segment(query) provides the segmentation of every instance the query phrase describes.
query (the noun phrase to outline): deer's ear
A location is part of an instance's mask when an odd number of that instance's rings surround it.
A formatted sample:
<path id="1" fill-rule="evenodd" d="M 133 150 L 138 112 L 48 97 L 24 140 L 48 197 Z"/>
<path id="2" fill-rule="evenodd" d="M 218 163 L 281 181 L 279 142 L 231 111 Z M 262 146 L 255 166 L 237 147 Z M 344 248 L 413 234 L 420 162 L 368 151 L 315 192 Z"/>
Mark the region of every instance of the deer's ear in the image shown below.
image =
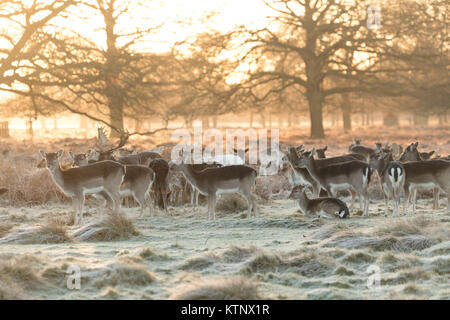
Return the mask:
<path id="1" fill-rule="evenodd" d="M 419 142 L 417 142 L 414 144 L 417 149 Z"/>
<path id="2" fill-rule="evenodd" d="M 46 158 L 46 152 L 45 152 L 41 150 L 39 151 L 42 157 L 45 158 Z"/>
<path id="3" fill-rule="evenodd" d="M 69 155 L 74 159 L 75 159 L 75 154 L 71 151 L 69 151 Z"/>
<path id="4" fill-rule="evenodd" d="M 64 151 L 61 149 L 57 152 L 57 156 L 58 158 L 61 157 L 61 156 Z"/>
<path id="5" fill-rule="evenodd" d="M 92 150 L 91 149 L 89 150 L 85 153 L 85 157 L 88 158 L 91 153 Z"/>
<path id="6" fill-rule="evenodd" d="M 429 154 L 429 156 L 432 156 L 435 152 L 436 151 L 431 151 Z"/>
<path id="7" fill-rule="evenodd" d="M 323 151 L 326 151 L 328 146 L 325 146 L 323 149 Z"/>
<path id="8" fill-rule="evenodd" d="M 313 148 L 310 153 L 310 154 L 309 158 L 311 158 L 315 155 L 316 151 L 316 150 L 317 149 Z"/>

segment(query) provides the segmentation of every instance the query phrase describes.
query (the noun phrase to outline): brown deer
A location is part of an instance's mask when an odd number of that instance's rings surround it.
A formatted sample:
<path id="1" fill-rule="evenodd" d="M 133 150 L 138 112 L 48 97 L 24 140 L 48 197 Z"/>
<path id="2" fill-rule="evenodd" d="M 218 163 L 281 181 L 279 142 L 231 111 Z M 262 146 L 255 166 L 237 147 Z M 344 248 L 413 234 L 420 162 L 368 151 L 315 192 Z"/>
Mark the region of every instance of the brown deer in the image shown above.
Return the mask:
<path id="1" fill-rule="evenodd" d="M 246 198 L 248 205 L 248 218 L 254 213 L 256 217 L 258 214 L 258 210 L 252 194 L 252 188 L 255 184 L 257 173 L 255 169 L 245 165 L 231 165 L 215 168 L 208 168 L 198 172 L 194 170 L 191 166 L 180 161 L 170 161 L 170 167 L 176 170 L 182 171 L 188 181 L 202 194 L 207 196 L 208 206 L 208 220 L 212 219 L 215 220 L 215 209 L 217 194 L 232 193 L 238 192 Z"/>
<path id="2" fill-rule="evenodd" d="M 314 148 L 308 156 L 301 155 L 297 165 L 302 168 L 306 168 L 312 177 L 328 192 L 329 196 L 335 197 L 338 190 L 345 190 L 352 189 L 357 192 L 364 202 L 364 215 L 368 215 L 369 205 L 369 195 L 367 190 L 370 180 L 373 171 L 367 163 L 357 160 L 353 160 L 321 166 L 317 163 L 328 159 L 318 160 L 314 159 L 315 150 Z"/>
<path id="3" fill-rule="evenodd" d="M 414 161 L 403 163 L 403 168 L 404 166 L 406 176 L 404 188 L 405 194 L 405 199 L 404 212 L 406 215 L 406 210 L 411 196 L 412 194 L 413 208 L 413 214 L 416 214 L 416 200 L 417 190 L 434 188 L 433 189 L 442 190 L 447 193 L 448 202 L 447 205 L 447 210 L 450 211 L 450 162 L 445 160 L 433 159 L 434 160 Z"/>
<path id="4" fill-rule="evenodd" d="M 400 162 L 423 161 L 424 159 L 418 149 L 419 142 L 414 142 L 416 143 L 411 143 L 404 151 L 399 159 Z M 439 208 L 440 189 L 436 187 L 433 187 L 433 209 L 436 210 Z M 426 185 L 422 184 L 420 188 L 421 190 L 425 190 L 429 189 Z M 414 194 L 414 199 L 416 199 L 416 191 L 412 192 L 409 192 L 408 195 Z M 407 199 L 408 203 L 411 199 Z M 416 205 L 414 202 L 414 209 Z"/>
<path id="5" fill-rule="evenodd" d="M 56 185 L 60 188 L 63 193 L 72 198 L 73 205 L 75 210 L 75 224 L 78 224 L 78 215 L 80 215 L 80 222 L 83 223 L 83 206 L 86 194 L 94 194 L 103 191 L 112 199 L 114 212 L 118 212 L 120 205 L 120 186 L 125 177 L 126 169 L 123 165 L 113 161 L 102 161 L 81 167 L 71 168 L 66 170 L 62 170 L 59 163 L 59 159 L 64 151 L 60 150 L 56 153 L 47 153 L 41 150 L 40 153 L 46 161 L 47 167 Z"/>
<path id="6" fill-rule="evenodd" d="M 155 199 L 154 200 L 154 204 L 158 206 L 161 209 L 168 213 L 167 195 L 168 191 L 168 187 L 169 165 L 166 160 L 158 158 L 150 162 L 149 166 L 155 173 L 155 177 L 154 182 L 152 187 L 154 194 Z"/>
<path id="7" fill-rule="evenodd" d="M 404 168 L 402 164 L 397 161 L 393 161 L 392 153 L 379 153 L 379 154 L 372 156 L 370 162 L 370 166 L 377 171 L 380 177 L 381 185 L 384 194 L 385 202 L 385 215 L 388 216 L 388 207 L 389 199 L 392 198 L 394 204 L 393 215 L 394 216 L 399 214 L 400 197 L 404 187 L 406 177 Z"/>
<path id="8" fill-rule="evenodd" d="M 316 215 L 320 217 L 329 218 L 338 218 L 343 219 L 349 217 L 349 210 L 346 204 L 342 201 L 340 199 L 328 197 L 324 197 L 311 199 L 306 195 L 307 187 L 303 186 L 296 186 L 293 190 L 291 194 L 294 198 L 298 199 L 300 208 L 304 214 L 309 215 Z"/>

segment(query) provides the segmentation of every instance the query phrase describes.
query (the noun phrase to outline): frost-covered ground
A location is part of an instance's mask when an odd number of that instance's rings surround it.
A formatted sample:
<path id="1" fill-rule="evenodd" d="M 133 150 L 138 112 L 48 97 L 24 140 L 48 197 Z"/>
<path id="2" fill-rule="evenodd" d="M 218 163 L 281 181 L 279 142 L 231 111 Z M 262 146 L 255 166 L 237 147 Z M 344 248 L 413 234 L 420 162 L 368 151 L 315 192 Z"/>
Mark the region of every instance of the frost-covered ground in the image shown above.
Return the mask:
<path id="1" fill-rule="evenodd" d="M 301 215 L 294 200 L 277 200 L 261 205 L 261 216 L 249 220 L 244 213 L 219 213 L 217 222 L 205 221 L 205 208 L 172 208 L 170 217 L 160 213 L 154 217 L 139 218 L 136 209 L 122 209 L 140 233 L 126 240 L 89 242 L 70 238 L 81 227 L 67 226 L 65 242 L 53 244 L 28 244 L 6 243 L 16 232 L 45 223 L 52 218 L 68 218 L 69 206 L 42 206 L 19 209 L 9 208 L 0 211 L 0 223 L 3 227 L 3 243 L 0 242 L 0 298 L 64 299 L 138 299 L 205 298 L 215 294 L 219 298 L 325 299 L 408 299 L 413 298 L 450 299 L 450 218 L 442 201 L 440 211 L 433 212 L 429 209 L 431 200 L 420 200 L 417 217 L 385 218 L 382 202 L 372 203 L 370 217 L 353 216 L 347 220 L 332 220 L 316 219 Z M 67 285 L 67 269 L 77 265 L 81 272 L 81 290 L 68 290 Z M 380 284 L 375 280 L 371 288 L 367 287 L 369 267 L 379 272 Z M 86 224 L 98 218 L 97 208 L 91 207 L 88 211 Z M 31 237 L 30 242 L 40 242 Z"/>

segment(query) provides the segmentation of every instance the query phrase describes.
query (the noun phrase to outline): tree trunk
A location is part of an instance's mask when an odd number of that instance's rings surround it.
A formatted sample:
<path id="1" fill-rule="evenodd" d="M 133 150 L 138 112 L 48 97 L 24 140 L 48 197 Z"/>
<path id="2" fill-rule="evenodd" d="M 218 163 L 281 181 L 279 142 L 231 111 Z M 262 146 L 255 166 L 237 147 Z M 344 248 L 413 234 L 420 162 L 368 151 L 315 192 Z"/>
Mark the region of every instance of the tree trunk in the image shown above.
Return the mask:
<path id="1" fill-rule="evenodd" d="M 110 123 L 114 129 L 110 131 L 110 137 L 117 137 L 121 134 L 115 130 L 124 130 L 123 94 L 121 90 L 119 77 L 121 72 L 120 68 L 120 64 L 118 61 L 120 54 L 117 48 L 117 35 L 115 34 L 116 18 L 114 15 L 114 9 L 115 1 L 109 1 L 103 10 L 101 10 L 105 22 L 106 42 L 107 47 L 106 51 L 105 74 L 106 86 L 105 94 L 107 98 L 109 111 Z"/>
<path id="2" fill-rule="evenodd" d="M 134 124 L 134 129 L 136 132 L 140 132 L 142 127 L 142 123 L 141 119 L 135 119 Z"/>
<path id="3" fill-rule="evenodd" d="M 207 116 L 203 116 L 202 119 L 202 127 L 205 128 L 209 128 L 209 117 Z"/>
<path id="4" fill-rule="evenodd" d="M 32 118 L 29 118 L 26 122 L 26 130 L 28 135 L 32 138 L 34 135 L 33 125 L 33 121 Z"/>
<path id="5" fill-rule="evenodd" d="M 123 113 L 122 104 L 119 102 L 115 102 L 113 98 L 109 105 L 110 113 L 110 123 L 112 127 L 117 129 L 119 130 L 123 130 L 124 126 L 123 125 Z M 118 137 L 121 135 L 115 130 L 111 130 L 110 137 Z"/>
<path id="6" fill-rule="evenodd" d="M 325 136 L 323 124 L 323 101 L 322 96 L 319 90 L 311 89 L 307 91 L 307 98 L 309 103 L 310 115 L 310 122 L 311 126 L 310 133 L 310 137 L 317 139 L 324 138 Z"/>
<path id="7" fill-rule="evenodd" d="M 346 132 L 351 131 L 352 127 L 351 120 L 351 111 L 350 98 L 348 93 L 344 93 L 342 96 L 343 99 L 341 109 L 342 107 L 343 122 L 344 132 Z"/>
<path id="8" fill-rule="evenodd" d="M 260 118 L 261 124 L 263 128 L 266 128 L 266 121 L 265 112 L 264 110 L 260 112 Z"/>

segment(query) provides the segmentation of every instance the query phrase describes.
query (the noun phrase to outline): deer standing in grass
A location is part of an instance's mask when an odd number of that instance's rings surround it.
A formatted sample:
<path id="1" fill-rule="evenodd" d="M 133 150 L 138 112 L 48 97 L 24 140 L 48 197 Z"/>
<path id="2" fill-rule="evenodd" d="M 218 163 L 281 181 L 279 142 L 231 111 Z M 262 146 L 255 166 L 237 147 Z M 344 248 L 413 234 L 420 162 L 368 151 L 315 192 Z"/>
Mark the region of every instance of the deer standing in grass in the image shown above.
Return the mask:
<path id="1" fill-rule="evenodd" d="M 367 191 L 371 176 L 373 171 L 367 163 L 357 160 L 353 160 L 322 166 L 318 165 L 318 160 L 314 160 L 315 149 L 313 149 L 309 155 L 301 155 L 297 164 L 301 168 L 306 168 L 312 177 L 327 191 L 329 196 L 336 197 L 336 191 L 352 189 L 357 192 L 364 202 L 364 215 L 368 215 L 369 207 L 369 195 Z"/>
<path id="2" fill-rule="evenodd" d="M 257 171 L 249 166 L 243 165 L 232 165 L 215 168 L 207 168 L 201 171 L 197 172 L 188 164 L 183 163 L 183 161 L 170 161 L 169 166 L 174 169 L 182 171 L 187 180 L 203 195 L 207 196 L 208 210 L 208 220 L 215 220 L 215 210 L 217 194 L 234 193 L 238 192 L 246 198 L 248 205 L 248 217 L 252 216 L 252 212 L 256 217 L 258 214 L 258 210 L 253 196 L 252 191 L 257 175 Z"/>
<path id="3" fill-rule="evenodd" d="M 447 197 L 448 201 L 447 206 L 447 211 L 450 211 L 450 162 L 445 160 L 433 159 L 434 160 L 415 161 L 403 163 L 403 166 L 405 170 L 406 176 L 404 188 L 405 194 L 404 212 L 406 215 L 406 211 L 410 198 L 412 198 L 413 206 L 413 214 L 416 214 L 416 204 L 417 190 L 424 189 L 432 189 L 430 188 L 441 190 L 447 193 Z"/>
<path id="4" fill-rule="evenodd" d="M 384 153 L 384 152 L 372 156 L 370 162 L 371 167 L 377 171 L 381 181 L 381 186 L 384 194 L 385 202 L 385 215 L 388 216 L 388 207 L 389 199 L 392 198 L 394 206 L 392 215 L 394 216 L 399 214 L 400 197 L 404 187 L 406 176 L 404 167 L 400 162 L 394 161 L 391 152 Z"/>
<path id="5" fill-rule="evenodd" d="M 322 188 L 318 180 L 313 179 L 310 174 L 306 168 L 298 168 L 299 157 L 297 152 L 303 156 L 307 157 L 307 156 L 311 155 L 311 150 L 310 152 L 304 151 L 297 147 L 296 149 L 297 153 L 293 153 L 291 148 L 290 157 L 291 165 L 298 166 L 295 170 L 298 174 L 301 170 L 303 175 L 308 181 L 312 179 L 316 182 L 310 183 L 313 187 L 314 196 L 319 197 Z M 351 161 L 358 160 L 365 162 L 365 157 L 358 154 L 348 154 L 346 155 L 327 158 L 320 158 L 319 156 L 315 163 L 316 163 L 317 167 L 324 167 L 335 164 L 342 163 L 347 161 Z M 352 198 L 350 208 L 351 209 L 353 208 L 355 200 L 357 193 L 352 187 L 348 186 L 348 188 L 341 188 L 338 190 L 348 190 Z M 363 209 L 363 201 L 361 195 L 359 198 L 360 205 L 360 209 Z M 314 153 L 317 154 L 317 149 Z M 309 175 L 312 178 L 308 178 Z"/>
<path id="6" fill-rule="evenodd" d="M 126 169 L 123 165 L 113 161 L 102 161 L 81 167 L 73 168 L 62 170 L 59 163 L 59 159 L 64 151 L 60 150 L 56 153 L 48 153 L 40 151 L 41 156 L 46 159 L 47 168 L 50 172 L 53 180 L 63 193 L 72 198 L 72 201 L 75 212 L 75 224 L 83 223 L 83 207 L 86 194 L 94 194 L 103 191 L 112 199 L 114 212 L 118 212 L 120 208 L 120 186 L 125 177 Z"/>
<path id="7" fill-rule="evenodd" d="M 413 195 L 414 202 L 416 200 L 417 189 L 422 190 L 427 190 L 433 187 L 433 209 L 436 210 L 439 208 L 440 189 L 437 187 L 430 184 L 414 184 L 416 187 L 416 189 L 412 189 L 408 192 L 408 196 L 406 199 L 407 203 L 411 202 L 410 196 Z M 401 155 L 398 161 L 405 162 L 423 161 L 427 160 L 422 157 L 422 153 L 417 150 L 419 142 L 415 142 L 410 144 Z M 416 202 L 414 203 L 413 205 L 415 213 Z"/>
<path id="8" fill-rule="evenodd" d="M 120 197 L 123 198 L 131 195 L 138 204 L 140 208 L 140 216 L 143 216 L 145 207 L 148 206 L 151 215 L 151 206 L 149 205 L 150 199 L 149 192 L 155 177 L 154 171 L 146 166 L 120 163 L 126 166 L 126 173 L 120 189 Z M 100 157 L 111 161 L 120 162 L 113 156 L 113 152 L 123 147 L 128 140 L 128 133 L 122 133 L 118 146 L 110 148 L 105 148 L 107 139 L 103 128 L 98 128 L 98 141 L 97 146 L 100 150 Z M 87 153 L 75 154 L 73 152 L 69 152 L 73 160 L 72 167 L 81 167 L 85 166 L 89 163 L 97 163 L 97 160 L 88 160 L 89 155 L 93 152 L 90 149 Z M 97 194 L 106 200 L 107 207 L 111 208 L 113 205 L 112 200 L 109 196 L 108 193 L 102 190 Z"/>

